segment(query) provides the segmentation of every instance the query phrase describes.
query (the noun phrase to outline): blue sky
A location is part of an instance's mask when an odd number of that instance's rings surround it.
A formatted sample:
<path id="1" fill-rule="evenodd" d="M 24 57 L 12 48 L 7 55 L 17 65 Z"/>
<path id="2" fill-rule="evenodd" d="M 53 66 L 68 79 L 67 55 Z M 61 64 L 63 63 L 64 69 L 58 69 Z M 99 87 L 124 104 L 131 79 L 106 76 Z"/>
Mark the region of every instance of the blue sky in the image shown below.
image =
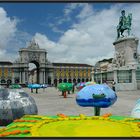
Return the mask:
<path id="1" fill-rule="evenodd" d="M 64 17 L 64 10 L 69 3 L 7 3 L 5 4 L 0 4 L 0 6 L 4 8 L 7 12 L 7 15 L 10 17 L 15 17 L 19 19 L 20 21 L 20 22 L 17 26 L 18 29 L 25 32 L 29 32 L 32 36 L 33 35 L 37 32 L 39 32 L 48 36 L 48 38 L 54 41 L 57 41 L 59 37 L 60 37 L 62 33 L 60 32 L 54 32 L 52 29 L 50 24 L 52 23 L 56 23 L 56 25 L 58 21 Z M 65 31 L 71 27 L 71 25 L 75 22 L 79 22 L 75 19 L 75 15 L 77 15 L 79 11 L 80 13 L 80 8 L 78 8 L 73 11 L 74 12 L 70 14 L 71 20 L 68 21 L 64 21 L 62 24 L 58 25 L 59 29 L 63 31 Z M 90 5 L 96 9 L 94 10 L 101 10 L 105 8 L 109 8 L 109 7 L 114 4 L 109 3 L 99 4 L 90 3 Z"/>
<path id="2" fill-rule="evenodd" d="M 3 24 L 0 24 L 0 29 L 1 31 L 0 36 L 2 39 L 0 42 L 0 59 L 3 60 L 7 59 L 12 61 L 16 59 L 18 52 L 19 48 L 27 47 L 28 42 L 34 37 L 36 41 L 40 46 L 41 48 L 45 48 L 48 52 L 48 57 L 49 61 L 54 62 L 66 62 L 85 63 L 93 65 L 98 61 L 105 58 L 109 58 L 114 56 L 114 49 L 112 44 L 116 37 L 116 26 L 117 26 L 121 10 L 125 8 L 126 13 L 133 12 L 133 22 L 135 22 L 133 31 L 136 36 L 140 37 L 139 29 L 140 21 L 139 23 L 138 15 L 140 7 L 140 3 L 136 4 L 130 3 L 129 4 L 123 3 L 0 3 L 0 20 L 4 22 Z M 5 58 L 3 57 L 6 53 L 10 57 Z"/>

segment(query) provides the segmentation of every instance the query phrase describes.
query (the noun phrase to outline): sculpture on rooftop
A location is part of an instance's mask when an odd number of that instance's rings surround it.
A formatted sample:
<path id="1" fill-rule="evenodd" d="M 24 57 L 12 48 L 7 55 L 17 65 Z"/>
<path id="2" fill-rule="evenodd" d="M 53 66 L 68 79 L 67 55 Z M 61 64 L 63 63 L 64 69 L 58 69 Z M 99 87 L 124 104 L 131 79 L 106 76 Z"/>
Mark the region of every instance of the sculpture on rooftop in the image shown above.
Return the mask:
<path id="1" fill-rule="evenodd" d="M 132 18 L 132 14 L 130 12 L 126 18 L 125 11 L 126 10 L 122 10 L 121 13 L 122 14 L 119 20 L 119 25 L 117 27 L 117 38 L 124 37 L 124 35 L 123 34 L 126 29 L 127 31 L 128 37 L 130 35 L 131 27 Z"/>

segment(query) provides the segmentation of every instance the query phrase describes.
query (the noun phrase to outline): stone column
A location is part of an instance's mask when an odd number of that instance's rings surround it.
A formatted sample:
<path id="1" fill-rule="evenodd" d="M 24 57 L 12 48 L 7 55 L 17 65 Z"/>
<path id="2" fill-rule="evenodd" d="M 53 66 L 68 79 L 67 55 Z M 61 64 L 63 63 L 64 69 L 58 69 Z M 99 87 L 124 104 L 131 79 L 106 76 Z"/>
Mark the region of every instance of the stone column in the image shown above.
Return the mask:
<path id="1" fill-rule="evenodd" d="M 117 74 L 117 70 L 114 70 L 114 82 L 117 83 L 118 83 Z"/>
<path id="2" fill-rule="evenodd" d="M 52 71 L 51 74 L 51 84 L 54 84 L 54 76 Z"/>
<path id="3" fill-rule="evenodd" d="M 22 72 L 20 70 L 20 85 L 22 82 Z"/>
<path id="4" fill-rule="evenodd" d="M 48 83 L 48 75 L 46 71 L 45 73 L 45 83 L 49 84 Z"/>
<path id="5" fill-rule="evenodd" d="M 12 83 L 15 83 L 15 79 L 14 81 L 15 77 L 15 72 L 13 72 L 12 77 Z"/>
<path id="6" fill-rule="evenodd" d="M 91 74 L 91 78 L 93 82 L 94 80 L 94 72 L 92 70 Z"/>
<path id="7" fill-rule="evenodd" d="M 137 86 L 136 75 L 136 70 L 134 69 L 132 69 L 132 82 L 135 90 L 137 90 Z"/>
<path id="8" fill-rule="evenodd" d="M 44 85 L 46 82 L 45 76 L 46 78 L 45 74 L 46 74 L 44 70 Z"/>
<path id="9" fill-rule="evenodd" d="M 25 84 L 25 71 L 23 71 L 22 74 L 22 84 Z"/>
<path id="10" fill-rule="evenodd" d="M 102 73 L 100 73 L 101 76 L 100 83 L 104 82 L 102 80 Z"/>
<path id="11" fill-rule="evenodd" d="M 39 84 L 42 84 L 43 82 L 43 73 L 41 69 L 39 72 Z"/>

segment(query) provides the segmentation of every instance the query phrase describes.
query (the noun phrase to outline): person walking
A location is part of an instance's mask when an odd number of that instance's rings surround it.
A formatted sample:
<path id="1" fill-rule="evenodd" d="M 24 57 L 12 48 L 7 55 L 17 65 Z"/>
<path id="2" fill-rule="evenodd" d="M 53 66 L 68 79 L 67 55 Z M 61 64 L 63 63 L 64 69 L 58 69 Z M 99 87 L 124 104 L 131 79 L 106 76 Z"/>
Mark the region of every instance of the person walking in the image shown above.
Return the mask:
<path id="1" fill-rule="evenodd" d="M 74 93 L 75 88 L 75 84 L 73 82 L 72 93 Z"/>
<path id="2" fill-rule="evenodd" d="M 114 80 L 112 83 L 112 89 L 114 92 L 115 90 L 116 92 L 115 87 L 116 84 Z"/>

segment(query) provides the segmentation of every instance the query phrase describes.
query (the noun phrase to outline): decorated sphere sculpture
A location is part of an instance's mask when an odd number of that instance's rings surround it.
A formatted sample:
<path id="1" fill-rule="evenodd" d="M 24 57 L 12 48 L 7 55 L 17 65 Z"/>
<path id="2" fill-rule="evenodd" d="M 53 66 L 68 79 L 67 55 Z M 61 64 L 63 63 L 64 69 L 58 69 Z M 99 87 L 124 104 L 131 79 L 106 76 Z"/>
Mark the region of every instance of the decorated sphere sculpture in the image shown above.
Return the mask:
<path id="1" fill-rule="evenodd" d="M 18 84 L 12 84 L 8 87 L 11 89 L 21 89 L 22 87 Z"/>
<path id="2" fill-rule="evenodd" d="M 14 120 L 20 118 L 24 115 L 28 114 L 30 115 L 34 115 L 38 113 L 38 110 L 35 102 L 33 98 L 23 91 L 20 92 L 6 89 L 4 88 L 0 88 L 0 126 L 4 126 L 9 124 Z"/>
<path id="3" fill-rule="evenodd" d="M 115 92 L 106 84 L 96 84 L 88 86 L 85 87 L 77 93 L 76 98 L 76 100 L 77 104 L 83 107 L 94 107 L 95 112 L 95 116 L 99 116 L 100 114 L 100 108 L 106 108 L 114 104 L 117 99 L 117 96 Z"/>
<path id="4" fill-rule="evenodd" d="M 131 117 L 137 118 L 140 118 L 140 100 L 139 98 L 136 102 L 136 103 L 133 109 L 132 108 Z"/>
<path id="5" fill-rule="evenodd" d="M 64 98 L 66 98 L 66 91 L 71 91 L 73 87 L 72 83 L 61 83 L 58 85 L 58 89 L 64 93 Z"/>
<path id="6" fill-rule="evenodd" d="M 78 90 L 79 91 L 83 88 L 85 87 L 85 82 L 80 82 L 82 83 L 78 83 L 76 86 L 76 87 Z"/>

